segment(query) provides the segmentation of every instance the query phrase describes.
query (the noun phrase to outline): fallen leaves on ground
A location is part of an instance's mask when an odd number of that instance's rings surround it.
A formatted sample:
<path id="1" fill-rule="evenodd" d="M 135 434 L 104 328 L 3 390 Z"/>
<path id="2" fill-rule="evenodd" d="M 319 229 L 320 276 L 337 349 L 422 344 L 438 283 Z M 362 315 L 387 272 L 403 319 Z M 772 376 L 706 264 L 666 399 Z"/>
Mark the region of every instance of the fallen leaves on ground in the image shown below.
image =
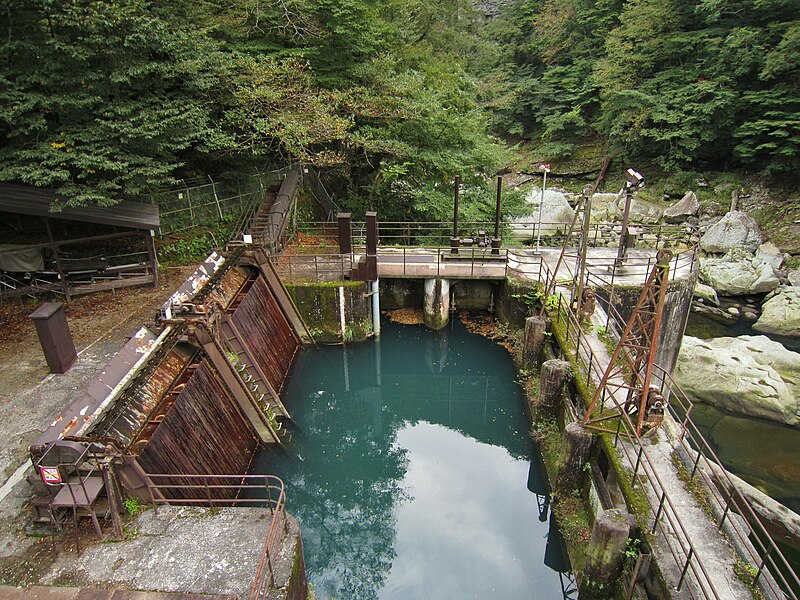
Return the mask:
<path id="1" fill-rule="evenodd" d="M 418 325 L 424 323 L 423 314 L 421 309 L 403 308 L 404 309 L 391 310 L 384 313 L 392 322 L 410 325 Z"/>

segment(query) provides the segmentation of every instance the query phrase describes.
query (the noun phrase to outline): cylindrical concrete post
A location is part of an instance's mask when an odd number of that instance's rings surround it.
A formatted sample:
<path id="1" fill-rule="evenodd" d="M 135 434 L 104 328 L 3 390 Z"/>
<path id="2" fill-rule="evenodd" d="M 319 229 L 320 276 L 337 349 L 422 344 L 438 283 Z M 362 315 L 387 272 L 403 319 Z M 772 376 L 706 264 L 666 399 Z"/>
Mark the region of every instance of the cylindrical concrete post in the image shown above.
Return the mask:
<path id="1" fill-rule="evenodd" d="M 593 526 L 591 537 L 589 541 L 580 588 L 580 600 L 606 598 L 621 574 L 626 548 L 627 540 L 630 534 L 631 517 L 627 512 L 617 509 L 610 509 L 602 512 L 598 515 Z"/>
<path id="2" fill-rule="evenodd" d="M 557 476 L 557 486 L 559 490 L 569 492 L 581 488 L 587 473 L 584 468 L 590 457 L 593 438 L 592 433 L 584 428 L 579 424 L 574 422 L 567 425 L 564 432 L 564 438 Z"/>
<path id="3" fill-rule="evenodd" d="M 549 324 L 549 319 L 541 316 L 535 316 L 526 318 L 524 334 L 523 361 L 525 368 L 536 367 L 541 365 L 546 334 Z"/>
<path id="4" fill-rule="evenodd" d="M 450 284 L 449 280 L 436 278 L 437 279 L 426 279 L 424 283 L 424 291 L 423 314 L 425 324 L 430 328 L 436 330 L 441 329 L 446 326 L 449 320 L 450 304 Z"/>
<path id="5" fill-rule="evenodd" d="M 543 363 L 540 372 L 540 393 L 537 407 L 539 412 L 546 415 L 555 416 L 562 407 L 562 396 L 564 386 L 571 376 L 571 366 L 569 362 L 556 359 L 552 359 Z"/>

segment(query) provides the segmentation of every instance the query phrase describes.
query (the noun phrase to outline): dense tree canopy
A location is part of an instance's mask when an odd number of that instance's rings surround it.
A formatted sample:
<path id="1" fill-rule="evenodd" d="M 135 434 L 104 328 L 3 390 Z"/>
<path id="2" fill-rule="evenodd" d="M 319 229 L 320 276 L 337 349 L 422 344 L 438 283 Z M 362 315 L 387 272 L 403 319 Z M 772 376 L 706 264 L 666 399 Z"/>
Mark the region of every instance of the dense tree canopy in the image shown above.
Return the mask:
<path id="1" fill-rule="evenodd" d="M 691 165 L 795 172 L 800 154 L 800 26 L 794 0 L 509 0 L 500 4 L 500 17 L 489 20 L 467 0 L 210 0 L 163 2 L 142 0 L 7 0 L 0 12 L 0 179 L 57 188 L 65 202 L 111 204 L 123 198 L 142 198 L 178 179 L 300 159 L 323 167 L 355 210 L 371 207 L 396 218 L 440 218 L 446 215 L 453 175 L 463 176 L 476 200 L 465 208 L 477 217 L 488 211 L 486 180 L 509 158 L 508 148 L 497 140 L 531 139 L 542 156 L 566 155 L 588 139 L 601 140 L 614 154 L 655 159 L 667 167 Z"/>
<path id="2" fill-rule="evenodd" d="M 514 58 L 509 77 L 514 92 L 499 113 L 498 125 L 513 133 L 544 138 L 553 153 L 567 153 L 587 135 L 602 135 L 615 153 L 658 160 L 664 167 L 707 166 L 726 168 L 741 166 L 770 171 L 796 170 L 800 156 L 800 26 L 795 0 L 575 0 L 515 0 L 508 12 Z"/>

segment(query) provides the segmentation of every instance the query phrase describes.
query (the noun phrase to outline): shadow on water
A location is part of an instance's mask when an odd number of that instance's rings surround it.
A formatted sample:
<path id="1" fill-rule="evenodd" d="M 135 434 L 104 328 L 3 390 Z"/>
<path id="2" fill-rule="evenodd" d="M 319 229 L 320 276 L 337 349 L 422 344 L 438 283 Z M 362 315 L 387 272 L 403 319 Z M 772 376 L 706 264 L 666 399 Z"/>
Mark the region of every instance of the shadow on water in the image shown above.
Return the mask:
<path id="1" fill-rule="evenodd" d="M 512 362 L 504 349 L 455 323 L 442 332 L 388 323 L 384 326 L 380 340 L 342 347 L 317 347 L 302 351 L 283 397 L 299 429 L 291 457 L 265 452 L 258 456 L 253 471 L 275 473 L 286 482 L 288 507 L 302 525 L 309 580 L 315 585 L 317 598 L 425 598 L 438 597 L 525 598 L 575 598 L 576 594 L 564 545 L 549 509 L 550 493 L 538 450 L 529 437 L 523 397 Z"/>

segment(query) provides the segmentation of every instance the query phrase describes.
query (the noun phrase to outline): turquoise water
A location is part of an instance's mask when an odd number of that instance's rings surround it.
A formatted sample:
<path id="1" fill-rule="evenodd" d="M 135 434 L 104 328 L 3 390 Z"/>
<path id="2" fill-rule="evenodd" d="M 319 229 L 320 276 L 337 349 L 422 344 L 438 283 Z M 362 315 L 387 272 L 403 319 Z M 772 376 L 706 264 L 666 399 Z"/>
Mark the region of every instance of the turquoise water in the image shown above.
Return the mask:
<path id="1" fill-rule="evenodd" d="M 439 333 L 420 327 L 386 323 L 380 340 L 345 346 L 315 347 L 301 352 L 283 397 L 298 427 L 292 449 L 300 458 L 265 453 L 257 457 L 254 471 L 278 474 L 286 484 L 288 509 L 301 523 L 309 581 L 315 585 L 316 599 L 335 599 L 526 598 L 554 599 L 567 596 L 569 566 L 549 511 L 547 484 L 542 472 L 539 453 L 529 438 L 523 398 L 508 352 L 456 323 Z"/>

